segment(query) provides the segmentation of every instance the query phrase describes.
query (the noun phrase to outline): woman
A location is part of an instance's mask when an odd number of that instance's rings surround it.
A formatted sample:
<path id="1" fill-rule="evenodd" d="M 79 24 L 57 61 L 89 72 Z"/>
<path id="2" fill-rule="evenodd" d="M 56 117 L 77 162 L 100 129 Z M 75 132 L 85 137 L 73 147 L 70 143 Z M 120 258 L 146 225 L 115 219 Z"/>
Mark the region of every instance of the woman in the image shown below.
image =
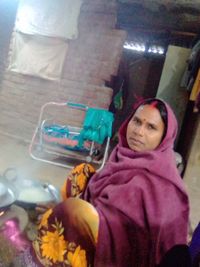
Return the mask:
<path id="1" fill-rule="evenodd" d="M 177 123 L 171 108 L 165 103 L 158 99 L 150 99 L 142 102 L 120 128 L 119 135 L 119 143 L 113 151 L 104 169 L 95 175 L 93 168 L 89 165 L 82 165 L 72 171 L 63 192 L 68 199 L 46 213 L 39 228 L 39 234 L 34 246 L 37 257 L 43 266 L 63 266 L 128 267 L 151 267 L 158 266 L 167 252 L 175 246 L 187 244 L 187 234 L 189 207 L 187 194 L 184 187 L 183 182 L 178 173 L 175 162 L 173 146 L 177 131 Z M 53 235 L 57 234 L 57 252 L 55 256 L 55 250 L 48 248 L 50 238 L 55 241 Z M 68 197 L 78 195 L 84 189 L 80 199 Z M 93 174 L 88 184 L 86 179 Z"/>

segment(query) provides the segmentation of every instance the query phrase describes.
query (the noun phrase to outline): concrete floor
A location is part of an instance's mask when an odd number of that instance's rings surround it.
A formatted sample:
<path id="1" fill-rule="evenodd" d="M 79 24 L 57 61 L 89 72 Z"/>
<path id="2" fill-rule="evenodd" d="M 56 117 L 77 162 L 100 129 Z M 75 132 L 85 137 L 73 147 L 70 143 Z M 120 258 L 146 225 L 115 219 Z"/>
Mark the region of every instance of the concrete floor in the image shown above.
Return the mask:
<path id="1" fill-rule="evenodd" d="M 3 175 L 4 171 L 8 168 L 16 168 L 18 176 L 21 178 L 31 179 L 35 179 L 50 183 L 60 188 L 60 187 L 64 182 L 69 170 L 64 168 L 44 163 L 40 161 L 35 160 L 30 157 L 28 150 L 28 144 L 19 140 L 6 136 L 0 134 L 0 148 L 1 152 L 0 163 L 0 175 Z"/>
<path id="2" fill-rule="evenodd" d="M 8 136 L 0 135 L 0 148 L 1 152 L 0 163 L 0 175 L 3 175 L 3 172 L 8 168 L 12 167 L 16 168 L 18 173 L 19 177 L 23 178 L 32 179 L 37 179 L 46 182 L 48 182 L 59 188 L 61 187 L 64 182 L 69 171 L 69 169 L 64 168 L 45 163 L 32 159 L 29 154 L 28 149 L 28 144 L 19 140 L 14 139 Z M 200 192 L 200 183 L 197 187 L 197 178 L 195 181 L 195 177 L 191 182 L 191 179 L 187 178 L 192 176 L 192 170 L 187 169 L 187 176 L 184 180 L 186 184 L 188 190 L 190 201 L 191 208 L 191 212 L 190 219 L 193 230 L 200 220 L 200 211 L 199 206 L 200 202 L 199 200 Z"/>

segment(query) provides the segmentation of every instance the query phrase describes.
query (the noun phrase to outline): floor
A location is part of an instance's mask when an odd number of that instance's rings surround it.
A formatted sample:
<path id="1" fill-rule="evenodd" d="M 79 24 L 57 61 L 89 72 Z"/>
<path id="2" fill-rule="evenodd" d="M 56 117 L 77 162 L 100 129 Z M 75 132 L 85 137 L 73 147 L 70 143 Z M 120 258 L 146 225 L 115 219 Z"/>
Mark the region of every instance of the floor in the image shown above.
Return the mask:
<path id="1" fill-rule="evenodd" d="M 0 135 L 0 145 L 1 149 L 0 166 L 0 177 L 4 173 L 7 168 L 15 168 L 18 176 L 22 178 L 32 179 L 36 179 L 53 184 L 55 187 L 60 188 L 64 182 L 69 170 L 65 168 L 56 166 L 32 159 L 29 154 L 28 149 L 28 144 L 19 140 L 14 139 L 8 136 Z M 198 223 L 200 217 L 199 200 L 199 192 L 200 184 L 197 188 L 195 181 L 191 183 L 191 179 L 184 179 L 188 189 L 190 201 L 191 209 L 191 217 L 190 219 L 193 230 Z M 187 177 L 190 177 L 193 174 L 191 169 L 191 175 L 188 173 L 189 169 L 187 172 Z"/>
<path id="2" fill-rule="evenodd" d="M 63 184 L 68 173 L 69 169 L 62 168 L 35 160 L 30 157 L 28 149 L 28 144 L 20 140 L 14 139 L 10 137 L 6 136 L 0 135 L 0 148 L 1 152 L 0 163 L 0 175 L 4 175 L 3 174 L 7 168 L 12 168 L 16 169 L 17 174 L 20 178 L 33 179 L 37 179 L 45 182 L 52 183 L 54 186 L 59 187 Z M 9 176 L 15 174 L 10 172 Z"/>

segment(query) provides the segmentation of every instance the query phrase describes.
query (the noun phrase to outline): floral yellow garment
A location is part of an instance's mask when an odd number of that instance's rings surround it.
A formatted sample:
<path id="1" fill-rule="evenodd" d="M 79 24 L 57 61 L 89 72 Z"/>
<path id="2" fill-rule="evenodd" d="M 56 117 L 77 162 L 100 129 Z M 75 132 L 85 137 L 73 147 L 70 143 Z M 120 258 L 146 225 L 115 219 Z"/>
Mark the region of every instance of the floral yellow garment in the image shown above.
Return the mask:
<path id="1" fill-rule="evenodd" d="M 33 247 L 38 260 L 42 266 L 67 267 L 87 267 L 92 266 L 94 251 L 94 244 L 91 240 L 93 236 L 88 237 L 88 234 L 83 233 L 81 229 L 89 229 L 89 233 L 93 233 L 92 229 L 95 227 L 89 223 L 93 222 L 93 211 L 91 208 L 92 218 L 90 215 L 90 210 L 83 206 L 80 211 L 80 205 L 71 206 L 67 209 L 65 205 L 65 202 L 69 203 L 71 197 L 77 198 L 84 190 L 91 176 L 95 173 L 95 169 L 89 164 L 84 163 L 75 167 L 69 174 L 61 191 L 62 195 L 64 201 L 52 209 L 50 209 L 44 213 L 38 227 L 38 234 L 37 238 L 33 243 Z M 78 216 L 82 217 L 74 224 L 78 227 L 74 227 L 72 220 L 74 208 L 78 210 Z M 82 223 L 85 225 L 81 228 Z M 86 217 L 82 216 L 86 213 Z"/>
<path id="2" fill-rule="evenodd" d="M 50 209 L 44 214 L 39 227 L 39 231 L 38 238 L 33 242 L 33 246 L 37 257 L 40 263 L 44 266 L 49 267 L 47 266 L 62 267 L 88 267 L 87 259 L 85 250 L 81 248 L 81 246 L 76 244 L 76 243 L 65 240 L 64 232 L 65 230 L 61 222 L 58 221 L 56 217 L 54 217 L 54 223 L 50 224 L 48 223 L 49 216 L 53 214 L 52 209 Z"/>
<path id="3" fill-rule="evenodd" d="M 63 200 L 65 200 L 69 197 L 78 197 L 84 190 L 90 178 L 95 172 L 95 170 L 90 164 L 82 163 L 74 168 L 69 174 L 61 190 L 61 192 Z"/>

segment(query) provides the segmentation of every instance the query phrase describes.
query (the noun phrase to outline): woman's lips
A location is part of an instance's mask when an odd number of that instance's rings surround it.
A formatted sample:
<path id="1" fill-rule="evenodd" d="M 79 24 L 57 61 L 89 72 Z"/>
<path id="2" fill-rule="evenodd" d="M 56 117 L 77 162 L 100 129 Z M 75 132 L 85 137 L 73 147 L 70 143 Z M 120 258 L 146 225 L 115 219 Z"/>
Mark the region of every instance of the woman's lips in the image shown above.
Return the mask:
<path id="1" fill-rule="evenodd" d="M 143 145 L 143 142 L 139 140 L 134 138 L 133 138 L 128 139 L 133 143 L 136 144 Z"/>

